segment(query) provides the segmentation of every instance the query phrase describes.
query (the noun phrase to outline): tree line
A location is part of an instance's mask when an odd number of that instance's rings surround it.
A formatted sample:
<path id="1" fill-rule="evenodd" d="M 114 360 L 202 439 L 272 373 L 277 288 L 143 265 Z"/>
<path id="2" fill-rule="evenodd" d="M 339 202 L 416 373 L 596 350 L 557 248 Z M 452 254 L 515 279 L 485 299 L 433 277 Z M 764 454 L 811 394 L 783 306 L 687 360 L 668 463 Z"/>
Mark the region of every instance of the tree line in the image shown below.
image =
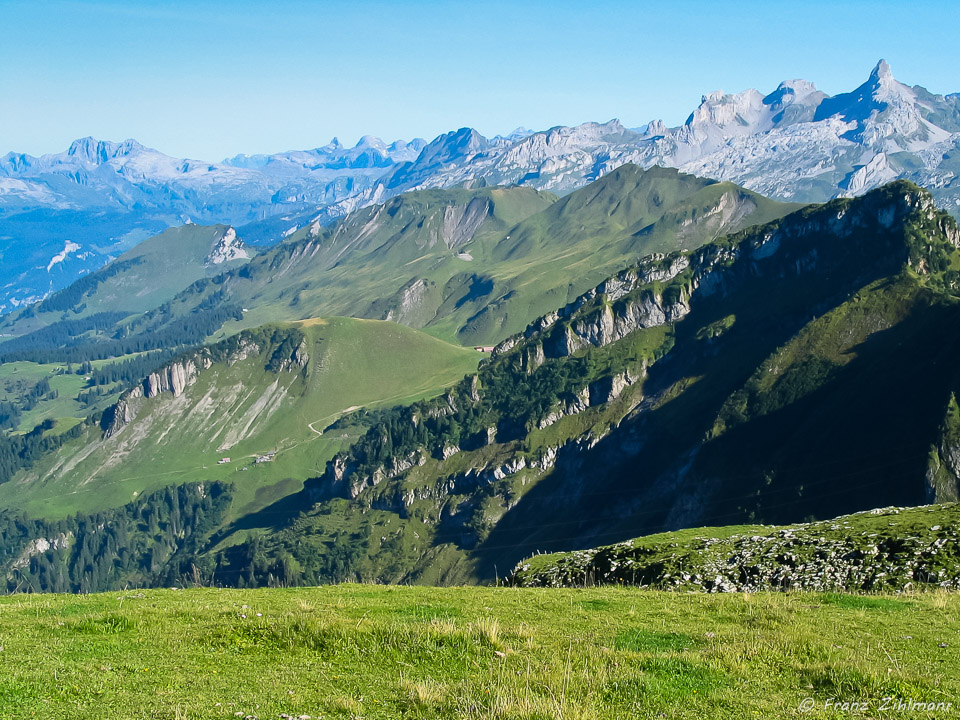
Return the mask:
<path id="1" fill-rule="evenodd" d="M 200 344 L 227 321 L 243 319 L 239 305 L 223 305 L 204 309 L 171 319 L 169 323 L 159 327 L 148 327 L 134 334 L 126 335 L 126 329 L 116 324 L 128 315 L 121 313 L 101 313 L 77 320 L 63 320 L 29 334 L 0 343 L 0 363 L 23 361 L 42 363 L 80 363 L 161 349 L 168 350 Z M 100 340 L 91 340 L 86 333 L 113 329 L 113 336 Z"/>
<path id="2" fill-rule="evenodd" d="M 209 485 L 191 484 L 164 488 L 121 507 L 91 514 L 79 514 L 62 520 L 50 521 L 31 519 L 22 514 L 0 511 L 0 576 L 7 592 L 98 592 L 130 587 L 152 587 L 185 583 L 202 578 L 203 571 L 193 561 L 203 541 L 222 521 L 232 497 L 230 485 L 213 483 Z"/>

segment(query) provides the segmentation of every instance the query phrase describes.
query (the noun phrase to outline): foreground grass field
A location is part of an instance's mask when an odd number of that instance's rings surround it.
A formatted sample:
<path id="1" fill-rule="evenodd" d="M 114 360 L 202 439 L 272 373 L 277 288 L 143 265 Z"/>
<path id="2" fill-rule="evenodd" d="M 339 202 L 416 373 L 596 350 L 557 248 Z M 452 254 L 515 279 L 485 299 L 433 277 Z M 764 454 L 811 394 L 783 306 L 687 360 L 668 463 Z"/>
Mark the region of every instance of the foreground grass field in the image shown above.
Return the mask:
<path id="1" fill-rule="evenodd" d="M 310 589 L 235 591 L 205 589 L 124 592 L 85 596 L 11 596 L 0 598 L 0 718 L 366 718 L 881 718 L 956 717 L 960 712 L 960 595 L 940 593 L 905 596 L 860 596 L 821 594 L 708 595 L 663 593 L 621 588 L 587 590 L 393 587 L 345 585 Z"/>

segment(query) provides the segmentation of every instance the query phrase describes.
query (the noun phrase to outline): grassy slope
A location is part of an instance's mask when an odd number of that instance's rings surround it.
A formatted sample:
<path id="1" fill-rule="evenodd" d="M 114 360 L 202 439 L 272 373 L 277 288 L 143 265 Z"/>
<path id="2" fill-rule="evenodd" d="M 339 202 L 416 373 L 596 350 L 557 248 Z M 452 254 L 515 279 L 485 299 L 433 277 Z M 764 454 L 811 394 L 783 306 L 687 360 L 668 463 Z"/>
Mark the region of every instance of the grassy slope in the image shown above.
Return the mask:
<path id="1" fill-rule="evenodd" d="M 700 528 L 651 535 L 592 550 L 535 555 L 519 563 L 509 582 L 521 586 L 568 586 L 626 584 L 669 590 L 726 592 L 763 589 L 844 590 L 854 591 L 901 590 L 925 584 L 950 588 L 958 587 L 960 555 L 956 534 L 960 531 L 960 505 L 954 503 L 913 508 L 882 508 L 818 522 L 782 526 L 746 525 Z"/>
<path id="2" fill-rule="evenodd" d="M 65 363 L 38 363 L 25 361 L 0 364 L 0 399 L 14 402 L 43 378 L 48 379 L 51 389 L 59 393 L 56 398 L 39 400 L 34 408 L 22 415 L 18 432 L 28 432 L 46 419 L 56 420 L 55 432 L 61 432 L 78 423 L 84 418 L 111 405 L 125 388 L 120 383 L 100 388 L 106 393 L 95 402 L 88 405 L 77 400 L 81 392 L 92 390 L 84 376 L 65 372 L 69 366 Z M 133 354 L 114 358 L 90 361 L 94 369 L 133 358 L 138 354 Z"/>
<path id="3" fill-rule="evenodd" d="M 264 371 L 262 358 L 249 358 L 230 367 L 217 365 L 207 371 L 177 400 L 167 393 L 150 401 L 134 422 L 109 440 L 102 440 L 96 428 L 0 488 L 0 505 L 41 517 L 55 517 L 127 503 L 134 494 L 188 481 L 230 480 L 236 483 L 236 517 L 261 508 L 280 497 L 300 489 L 303 480 L 321 472 L 327 459 L 350 438 L 320 433 L 346 409 L 356 406 L 392 405 L 433 394 L 477 367 L 478 353 L 449 345 L 419 332 L 396 324 L 351 319 L 312 320 L 301 324 L 312 343 L 306 380 L 289 371 L 274 375 Z M 254 457 L 269 451 L 278 452 L 275 461 L 254 466 Z M 268 422 L 255 409 L 257 402 L 276 409 Z M 217 465 L 221 456 L 231 456 L 233 463 Z M 229 448 L 222 446 L 232 432 L 236 437 Z M 252 418 L 246 433 L 236 432 Z"/>
<path id="4" fill-rule="evenodd" d="M 242 324 L 278 317 L 293 319 L 309 315 L 339 315 L 381 317 L 401 303 L 402 288 L 421 278 L 427 285 L 427 297 L 411 314 L 400 313 L 404 323 L 419 327 L 428 324 L 444 301 L 446 284 L 452 283 L 458 292 L 466 292 L 472 275 L 487 272 L 482 260 L 459 257 L 460 252 L 471 253 L 499 240 L 514 226 L 550 206 L 557 198 L 528 188 L 487 188 L 480 190 L 427 190 L 403 195 L 382 205 L 360 210 L 321 234 L 308 255 L 288 267 L 280 261 L 290 248 L 309 241 L 307 227 L 252 266 L 252 279 L 232 278 L 228 285 L 233 297 L 251 310 Z M 466 207 L 473 199 L 491 203 L 489 215 L 466 245 L 449 248 L 442 238 L 445 208 Z M 275 267 L 279 260 L 281 271 L 255 274 L 260 267 Z M 227 333 L 241 325 L 230 323 Z"/>
<path id="5" fill-rule="evenodd" d="M 88 290 L 72 299 L 70 312 L 65 312 L 56 302 L 59 295 L 72 295 L 69 287 L 50 299 L 57 307 L 45 310 L 44 304 L 8 315 L 0 324 L 0 332 L 19 335 L 68 317 L 72 319 L 100 312 L 128 311 L 134 314 L 147 311 L 169 300 L 196 280 L 240 266 L 249 261 L 241 259 L 207 267 L 204 261 L 227 229 L 225 225 L 204 226 L 186 225 L 169 229 L 140 243 L 103 268 L 77 281 L 89 286 Z M 256 251 L 248 247 L 247 254 L 253 256 Z"/>
<path id="6" fill-rule="evenodd" d="M 646 171 L 627 165 L 557 202 L 552 196 L 525 188 L 488 188 L 476 190 L 416 191 L 391 200 L 384 205 L 357 211 L 312 241 L 306 228 L 223 284 L 232 300 L 251 310 L 241 323 L 229 324 L 226 331 L 278 319 L 334 315 L 392 318 L 462 344 L 490 344 L 524 328 L 531 319 L 562 305 L 647 252 L 696 247 L 727 232 L 782 216 L 799 206 L 771 201 L 728 183 L 717 183 L 661 168 Z M 469 240 L 450 248 L 442 239 L 446 209 L 466 206 L 472 201 L 492 203 L 489 216 Z M 419 280 L 424 284 L 414 303 L 404 303 L 404 291 Z M 204 296 L 183 295 L 177 302 L 184 313 Z M 719 204 L 729 210 L 713 212 Z"/>
<path id="7" fill-rule="evenodd" d="M 64 720 L 110 718 L 211 718 L 304 716 L 330 718 L 559 718 L 608 720 L 647 717 L 690 718 L 842 718 L 851 714 L 825 708 L 830 698 L 870 704 L 863 717 L 905 718 L 954 716 L 960 692 L 960 663 L 955 648 L 960 639 L 960 595 L 943 593 L 893 597 L 820 594 L 686 595 L 613 588 L 584 590 L 378 587 L 347 585 L 295 590 L 205 590 L 125 592 L 84 596 L 13 596 L 0 599 L 0 718 L 58 717 Z M 953 704 L 949 711 L 877 710 L 886 698 Z M 800 713 L 804 698 L 812 698 L 812 712 Z"/>

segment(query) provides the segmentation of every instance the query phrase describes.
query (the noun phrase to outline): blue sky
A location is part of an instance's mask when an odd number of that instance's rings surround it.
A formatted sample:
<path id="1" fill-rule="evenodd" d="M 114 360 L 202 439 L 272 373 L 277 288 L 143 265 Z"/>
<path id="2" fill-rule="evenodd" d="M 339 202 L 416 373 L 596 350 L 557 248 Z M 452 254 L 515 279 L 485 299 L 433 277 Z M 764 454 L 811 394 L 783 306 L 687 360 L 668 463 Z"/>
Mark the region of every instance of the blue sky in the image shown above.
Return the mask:
<path id="1" fill-rule="evenodd" d="M 235 2 L 189 1 L 86 2 L 82 0 L 0 0 L 0 149 L 38 154 L 64 150 L 72 139 L 86 135 L 115 140 L 132 137 L 172 155 L 214 160 L 238 154 L 318 147 L 335 135 L 350 145 L 366 132 L 388 139 L 426 137 L 468 125 L 489 136 L 523 125 L 535 129 L 616 117 L 632 128 L 657 117 L 674 126 L 683 122 L 705 93 L 719 88 L 730 93 L 753 87 L 768 93 L 783 79 L 805 78 L 830 94 L 851 90 L 863 81 L 879 58 L 887 58 L 897 79 L 942 93 L 960 92 L 960 43 L 955 42 L 958 13 L 956 1 L 872 2 L 735 2 L 519 2 Z"/>

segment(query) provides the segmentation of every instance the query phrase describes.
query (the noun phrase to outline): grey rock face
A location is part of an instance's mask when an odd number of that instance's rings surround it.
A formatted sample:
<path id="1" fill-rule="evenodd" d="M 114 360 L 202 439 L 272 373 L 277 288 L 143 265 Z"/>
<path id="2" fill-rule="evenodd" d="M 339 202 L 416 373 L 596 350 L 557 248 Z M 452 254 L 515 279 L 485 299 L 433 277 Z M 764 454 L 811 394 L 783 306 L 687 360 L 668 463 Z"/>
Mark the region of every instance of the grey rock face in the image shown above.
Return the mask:
<path id="1" fill-rule="evenodd" d="M 203 371 L 213 366 L 213 352 L 210 347 L 205 347 L 184 358 L 172 361 L 150 374 L 140 383 L 122 394 L 106 414 L 109 420 L 104 428 L 104 439 L 113 436 L 134 420 L 146 401 L 167 393 L 176 398 L 181 396 L 187 388 L 194 384 Z M 305 339 L 296 349 L 291 357 L 280 362 L 279 371 L 297 371 L 305 369 L 310 362 Z M 262 348 L 244 335 L 235 349 L 225 360 L 226 364 L 231 365 L 257 354 Z"/>

